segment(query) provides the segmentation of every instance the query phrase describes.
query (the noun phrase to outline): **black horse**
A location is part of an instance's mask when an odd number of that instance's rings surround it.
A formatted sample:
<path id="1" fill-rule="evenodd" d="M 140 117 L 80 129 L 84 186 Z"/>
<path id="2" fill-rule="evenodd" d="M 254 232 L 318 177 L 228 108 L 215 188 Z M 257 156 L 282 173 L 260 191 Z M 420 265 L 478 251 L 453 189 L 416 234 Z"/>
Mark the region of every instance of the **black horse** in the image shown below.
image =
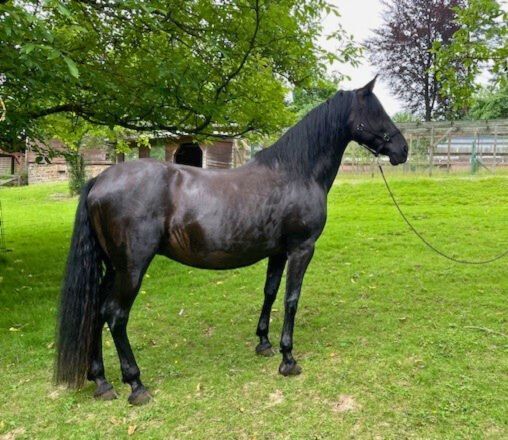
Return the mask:
<path id="1" fill-rule="evenodd" d="M 74 387 L 82 386 L 86 377 L 97 384 L 95 396 L 104 399 L 116 398 L 116 393 L 106 379 L 103 365 L 101 336 L 104 323 L 108 323 L 119 356 L 123 380 L 133 388 L 128 402 L 139 404 L 149 400 L 150 396 L 140 380 L 140 372 L 130 346 L 126 330 L 130 310 L 138 292 L 143 276 L 154 256 L 159 253 L 186 265 L 209 269 L 229 269 L 250 265 L 264 258 L 269 259 L 261 314 L 256 333 L 260 341 L 255 351 L 262 356 L 274 354 L 268 336 L 270 312 L 287 262 L 287 279 L 284 322 L 280 344 L 282 356 L 279 372 L 284 376 L 300 374 L 301 370 L 292 355 L 294 321 L 303 278 L 314 251 L 314 246 L 325 225 L 328 193 L 336 176 L 346 146 L 353 139 L 375 153 L 387 155 L 393 165 L 405 162 L 408 150 L 406 142 L 373 93 L 375 79 L 362 88 L 352 91 L 341 91 L 313 110 L 269 148 L 260 152 L 244 166 L 230 170 L 207 170 L 150 160 L 139 160 L 113 166 L 86 184 L 78 206 L 60 305 L 56 381 Z"/>

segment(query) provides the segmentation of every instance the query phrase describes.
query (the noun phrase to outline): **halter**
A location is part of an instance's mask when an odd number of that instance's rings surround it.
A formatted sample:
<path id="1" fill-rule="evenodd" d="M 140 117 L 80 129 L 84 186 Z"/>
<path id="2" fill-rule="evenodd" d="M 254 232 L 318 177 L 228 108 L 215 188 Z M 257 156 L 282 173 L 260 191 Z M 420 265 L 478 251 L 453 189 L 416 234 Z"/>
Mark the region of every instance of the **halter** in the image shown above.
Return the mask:
<path id="1" fill-rule="evenodd" d="M 375 138 L 382 140 L 380 144 L 376 149 L 374 149 L 363 143 L 358 141 L 357 140 L 358 144 L 362 146 L 377 157 L 380 153 L 383 148 L 395 135 L 400 134 L 400 130 L 396 128 L 391 132 L 384 132 L 383 134 L 379 134 L 373 131 L 364 123 L 360 122 L 355 130 L 358 132 L 364 132 L 370 134 Z"/>

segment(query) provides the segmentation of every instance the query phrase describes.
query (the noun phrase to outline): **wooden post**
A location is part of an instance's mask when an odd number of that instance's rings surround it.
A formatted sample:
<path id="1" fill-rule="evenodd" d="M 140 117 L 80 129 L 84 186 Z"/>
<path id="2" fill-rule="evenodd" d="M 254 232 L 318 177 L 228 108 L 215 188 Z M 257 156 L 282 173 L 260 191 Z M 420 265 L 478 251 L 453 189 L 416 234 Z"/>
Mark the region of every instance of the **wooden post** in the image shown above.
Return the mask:
<path id="1" fill-rule="evenodd" d="M 165 161 L 168 162 L 174 162 L 174 155 L 178 147 L 178 144 L 171 142 L 172 143 L 168 143 L 165 147 Z"/>
<path id="2" fill-rule="evenodd" d="M 447 170 L 448 174 L 450 172 L 451 164 L 451 137 L 449 133 L 448 137 L 447 156 Z"/>
<path id="3" fill-rule="evenodd" d="M 495 129 L 494 135 L 493 150 L 493 170 L 495 173 L 497 161 L 497 141 L 498 131 L 498 127 L 496 124 Z"/>
<path id="4" fill-rule="evenodd" d="M 429 176 L 432 176 L 433 160 L 434 139 L 434 127 L 432 127 L 431 132 L 430 142 L 429 149 Z"/>
<path id="5" fill-rule="evenodd" d="M 116 156 L 116 163 L 121 163 L 125 161 L 125 153 L 117 153 Z"/>
<path id="6" fill-rule="evenodd" d="M 412 152 L 413 136 L 411 133 L 409 136 L 409 145 L 408 156 L 403 168 L 405 175 L 410 169 L 410 160 Z"/>
<path id="7" fill-rule="evenodd" d="M 480 141 L 480 136 L 479 131 L 478 129 L 476 134 L 477 140 L 477 145 L 479 153 L 480 159 L 482 162 L 483 164 L 483 149 L 482 145 Z"/>
<path id="8" fill-rule="evenodd" d="M 150 156 L 150 148 L 146 146 L 141 146 L 138 148 L 139 156 L 137 156 L 141 159 L 142 158 L 149 158 Z"/>
<path id="9" fill-rule="evenodd" d="M 30 154 L 31 146 L 29 139 L 27 138 L 25 142 L 25 158 L 24 168 L 26 177 L 26 182 L 22 182 L 23 185 L 28 185 L 30 181 L 30 170 L 29 163 L 30 157 L 29 159 Z"/>

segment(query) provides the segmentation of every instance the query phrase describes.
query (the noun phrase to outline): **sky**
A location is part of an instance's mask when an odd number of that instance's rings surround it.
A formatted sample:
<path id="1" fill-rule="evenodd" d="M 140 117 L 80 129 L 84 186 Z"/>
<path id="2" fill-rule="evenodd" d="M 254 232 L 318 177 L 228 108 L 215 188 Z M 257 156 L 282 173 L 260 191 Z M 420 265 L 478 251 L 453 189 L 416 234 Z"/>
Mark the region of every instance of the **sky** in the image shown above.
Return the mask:
<path id="1" fill-rule="evenodd" d="M 338 22 L 340 22 L 345 30 L 354 36 L 356 42 L 362 42 L 373 35 L 372 30 L 380 26 L 382 22 L 381 17 L 383 6 L 380 0 L 329 0 L 329 2 L 337 6 L 341 14 L 340 18 L 330 16 L 325 19 L 324 24 L 324 36 L 335 30 Z M 378 72 L 375 66 L 371 65 L 368 60 L 364 57 L 360 66 L 356 68 L 345 65 L 336 65 L 331 67 L 331 73 L 335 70 L 350 76 L 351 80 L 341 84 L 341 88 L 348 89 L 359 88 L 371 80 Z M 404 104 L 393 96 L 382 76 L 380 76 L 378 80 L 374 91 L 389 114 L 392 115 L 397 112 L 403 110 Z M 321 41 L 322 46 L 329 50 L 333 50 L 334 43 L 323 38 Z M 504 8 L 508 8 L 508 0 L 501 0 L 500 2 Z"/>
<path id="2" fill-rule="evenodd" d="M 338 7 L 342 17 L 337 18 L 331 15 L 326 18 L 324 22 L 324 36 L 334 31 L 339 21 L 347 32 L 353 35 L 357 42 L 362 42 L 373 35 L 372 30 L 380 26 L 382 22 L 381 18 L 382 8 L 381 0 L 330 0 L 331 3 Z M 375 67 L 370 64 L 368 60 L 364 57 L 360 66 L 354 68 L 347 65 L 335 65 L 331 67 L 331 72 L 336 71 L 349 75 L 352 80 L 341 83 L 341 87 L 345 89 L 352 89 L 361 87 L 370 81 L 378 72 Z M 387 85 L 381 75 L 378 80 L 374 91 L 389 114 L 392 115 L 397 112 L 403 110 L 403 103 L 397 100 L 390 91 Z M 335 46 L 333 41 L 329 41 L 324 38 L 321 41 L 322 46 L 329 50 L 333 50 Z"/>

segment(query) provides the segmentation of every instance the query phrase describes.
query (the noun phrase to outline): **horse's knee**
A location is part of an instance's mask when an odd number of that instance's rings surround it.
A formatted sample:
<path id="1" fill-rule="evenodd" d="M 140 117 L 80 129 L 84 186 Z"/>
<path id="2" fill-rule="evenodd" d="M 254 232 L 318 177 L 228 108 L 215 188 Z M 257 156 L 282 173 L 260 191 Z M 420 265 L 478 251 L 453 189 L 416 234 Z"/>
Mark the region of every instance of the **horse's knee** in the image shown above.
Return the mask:
<path id="1" fill-rule="evenodd" d="M 285 307 L 286 311 L 293 315 L 296 313 L 298 305 L 298 300 L 299 300 L 298 296 L 294 295 L 296 296 L 291 296 L 287 299 L 285 301 Z"/>

